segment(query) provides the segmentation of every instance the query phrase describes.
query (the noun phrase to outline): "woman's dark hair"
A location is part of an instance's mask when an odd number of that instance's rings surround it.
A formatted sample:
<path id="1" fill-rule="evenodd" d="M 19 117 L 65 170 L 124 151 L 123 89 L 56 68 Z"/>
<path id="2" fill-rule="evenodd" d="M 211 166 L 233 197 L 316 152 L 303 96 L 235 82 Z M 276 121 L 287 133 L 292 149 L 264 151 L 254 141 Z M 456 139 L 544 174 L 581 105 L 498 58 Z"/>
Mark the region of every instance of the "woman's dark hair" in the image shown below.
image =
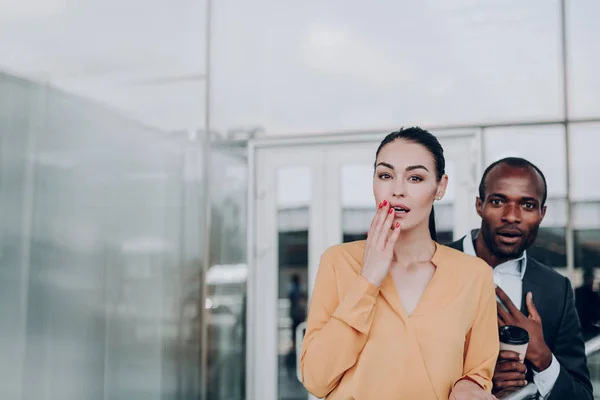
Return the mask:
<path id="1" fill-rule="evenodd" d="M 382 148 L 388 144 L 397 140 L 401 139 L 411 143 L 419 144 L 426 148 L 433 157 L 436 171 L 436 177 L 439 182 L 445 173 L 445 160 L 442 147 L 436 137 L 429 132 L 418 127 L 412 127 L 406 129 L 402 128 L 398 131 L 393 132 L 387 135 L 380 144 L 376 152 L 376 158 L 377 158 Z M 437 240 L 437 236 L 435 224 L 435 216 L 433 206 L 432 207 L 429 220 L 429 228 L 431 237 L 435 241 Z"/>

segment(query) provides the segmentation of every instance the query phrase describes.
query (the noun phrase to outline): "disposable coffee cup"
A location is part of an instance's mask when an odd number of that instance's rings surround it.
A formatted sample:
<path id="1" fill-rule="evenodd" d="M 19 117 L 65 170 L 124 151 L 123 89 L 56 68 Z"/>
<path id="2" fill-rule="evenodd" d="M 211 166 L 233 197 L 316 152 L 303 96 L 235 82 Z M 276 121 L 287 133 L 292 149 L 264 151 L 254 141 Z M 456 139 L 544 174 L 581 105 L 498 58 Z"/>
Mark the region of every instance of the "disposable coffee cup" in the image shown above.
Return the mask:
<path id="1" fill-rule="evenodd" d="M 515 326 L 506 325 L 499 328 L 500 348 L 501 351 L 513 351 L 519 354 L 522 362 L 524 360 L 529 342 L 529 334 L 525 329 Z"/>

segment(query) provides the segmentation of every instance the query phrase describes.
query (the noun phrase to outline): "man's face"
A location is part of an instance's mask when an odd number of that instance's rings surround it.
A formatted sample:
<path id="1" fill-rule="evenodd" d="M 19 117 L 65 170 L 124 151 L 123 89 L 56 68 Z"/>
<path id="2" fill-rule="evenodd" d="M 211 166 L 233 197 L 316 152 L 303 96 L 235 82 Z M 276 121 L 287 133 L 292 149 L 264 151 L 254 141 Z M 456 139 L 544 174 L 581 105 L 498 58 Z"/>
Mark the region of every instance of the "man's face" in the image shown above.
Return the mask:
<path id="1" fill-rule="evenodd" d="M 486 245 L 497 258 L 506 260 L 517 258 L 528 248 L 533 244 L 546 211 L 546 207 L 541 205 L 544 191 L 542 179 L 532 167 L 512 167 L 505 164 L 500 164 L 491 170 L 486 178 L 485 191 L 485 199 L 478 198 L 476 206 L 478 213 L 482 218 L 481 234 Z"/>

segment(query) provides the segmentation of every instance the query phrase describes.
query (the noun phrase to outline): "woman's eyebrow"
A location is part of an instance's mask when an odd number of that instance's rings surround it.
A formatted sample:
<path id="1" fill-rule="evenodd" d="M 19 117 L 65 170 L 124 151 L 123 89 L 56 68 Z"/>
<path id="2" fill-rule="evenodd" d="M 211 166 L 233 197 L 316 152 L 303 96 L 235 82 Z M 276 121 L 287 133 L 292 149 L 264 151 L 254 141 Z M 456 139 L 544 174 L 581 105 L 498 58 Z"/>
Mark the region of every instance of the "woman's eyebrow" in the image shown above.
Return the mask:
<path id="1" fill-rule="evenodd" d="M 423 169 L 428 172 L 430 171 L 424 166 L 422 165 L 411 165 L 406 167 L 406 171 L 412 171 L 418 169 Z M 376 165 L 378 166 L 382 166 L 388 168 L 392 170 L 395 170 L 395 167 L 392 165 L 388 163 L 384 162 L 380 162 Z"/>

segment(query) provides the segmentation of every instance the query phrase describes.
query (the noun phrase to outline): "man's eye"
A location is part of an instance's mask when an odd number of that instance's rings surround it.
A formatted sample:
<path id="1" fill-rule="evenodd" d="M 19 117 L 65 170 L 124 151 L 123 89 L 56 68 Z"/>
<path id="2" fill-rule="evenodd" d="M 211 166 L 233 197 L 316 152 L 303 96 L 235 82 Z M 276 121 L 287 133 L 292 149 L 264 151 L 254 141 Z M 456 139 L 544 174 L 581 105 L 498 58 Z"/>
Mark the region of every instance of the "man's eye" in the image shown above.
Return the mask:
<path id="1" fill-rule="evenodd" d="M 535 207 L 535 205 L 531 203 L 527 203 L 526 202 L 525 207 L 529 209 L 534 209 Z"/>
<path id="2" fill-rule="evenodd" d="M 493 199 L 492 201 L 491 199 L 491 203 L 494 205 L 499 205 L 501 204 L 501 200 L 497 199 Z"/>

